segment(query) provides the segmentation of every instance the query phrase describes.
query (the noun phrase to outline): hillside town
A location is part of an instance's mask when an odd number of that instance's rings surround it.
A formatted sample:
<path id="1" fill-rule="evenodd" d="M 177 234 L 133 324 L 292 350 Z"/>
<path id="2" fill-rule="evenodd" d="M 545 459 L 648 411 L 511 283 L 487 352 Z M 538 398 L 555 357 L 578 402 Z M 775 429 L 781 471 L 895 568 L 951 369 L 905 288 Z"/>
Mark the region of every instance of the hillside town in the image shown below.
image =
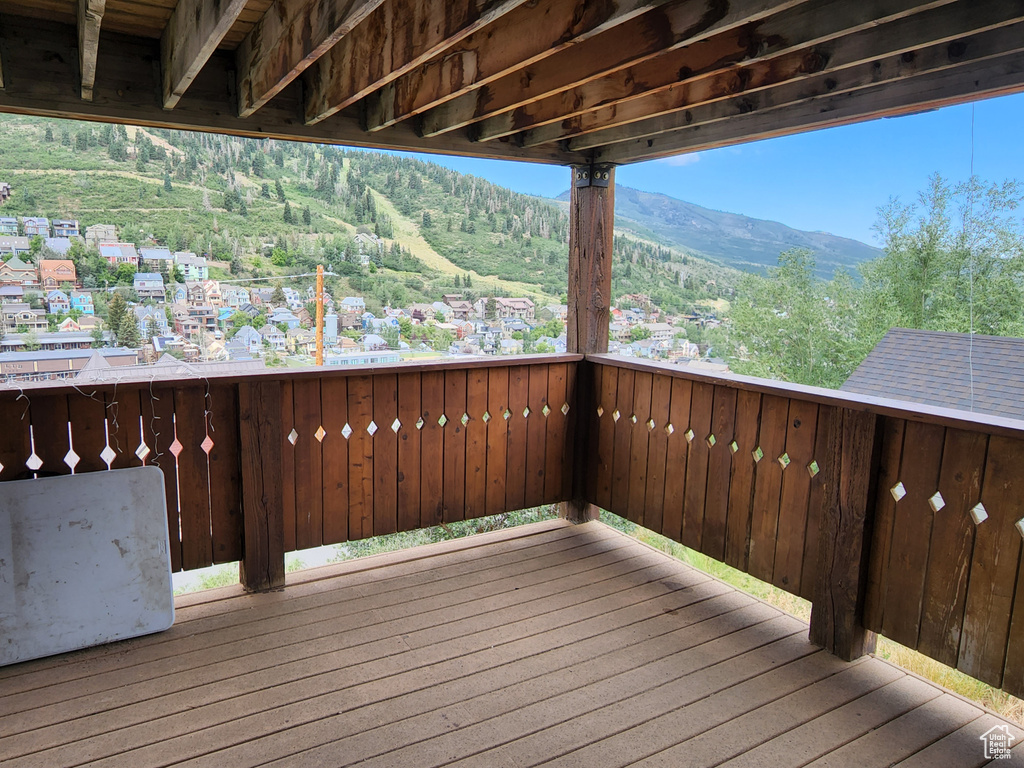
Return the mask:
<path id="1" fill-rule="evenodd" d="M 35 381 L 122 378 L 130 373 L 154 377 L 156 365 L 166 372 L 220 368 L 311 365 L 316 351 L 315 288 L 301 283 L 302 275 L 260 280 L 213 279 L 208 254 L 171 250 L 151 242 L 140 244 L 120 241 L 115 225 L 96 224 L 82 228 L 78 220 L 0 216 L 0 382 L 17 385 Z M 375 365 L 422 357 L 566 352 L 566 304 L 537 306 L 531 298 L 450 293 L 433 302 L 369 310 L 364 296 L 334 296 L 324 291 L 324 366 Z M 610 351 L 622 355 L 725 368 L 707 357 L 708 349 L 695 342 L 701 329 L 718 323 L 714 316 L 672 316 L 658 309 L 645 294 L 620 296 L 611 312 Z M 93 275 L 83 282 L 75 263 L 96 255 L 106 263 L 102 283 Z M 369 264 L 368 252 L 384 245 L 372 234 L 358 242 L 361 259 Z"/>

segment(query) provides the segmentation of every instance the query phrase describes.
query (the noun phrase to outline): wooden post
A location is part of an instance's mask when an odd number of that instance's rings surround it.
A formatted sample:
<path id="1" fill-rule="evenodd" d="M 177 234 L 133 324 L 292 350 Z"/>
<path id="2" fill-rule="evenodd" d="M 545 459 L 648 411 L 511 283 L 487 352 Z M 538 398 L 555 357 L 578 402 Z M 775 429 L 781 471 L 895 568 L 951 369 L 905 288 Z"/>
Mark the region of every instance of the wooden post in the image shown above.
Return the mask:
<path id="1" fill-rule="evenodd" d="M 871 413 L 837 408 L 832 410 L 826 460 L 823 504 L 816 578 L 810 625 L 810 641 L 845 660 L 851 660 L 874 651 L 876 635 L 863 627 L 863 615 L 880 448 L 879 416 Z"/>
<path id="2" fill-rule="evenodd" d="M 240 563 L 240 581 L 247 591 L 264 591 L 283 588 L 285 584 L 283 491 L 281 468 L 281 455 L 283 435 L 279 404 L 282 396 L 281 385 L 278 381 L 242 382 L 239 386 L 239 426 L 243 519 L 243 557 Z"/>
<path id="3" fill-rule="evenodd" d="M 572 166 L 568 284 L 567 351 L 574 353 L 603 353 L 608 351 L 610 313 L 614 214 L 614 166 Z M 587 502 L 585 495 L 587 473 L 594 471 L 590 437 L 595 399 L 593 366 L 585 360 L 579 364 L 572 406 L 576 410 L 573 463 L 572 499 L 561 506 L 560 515 L 574 522 L 583 522 L 597 518 L 599 510 Z"/>

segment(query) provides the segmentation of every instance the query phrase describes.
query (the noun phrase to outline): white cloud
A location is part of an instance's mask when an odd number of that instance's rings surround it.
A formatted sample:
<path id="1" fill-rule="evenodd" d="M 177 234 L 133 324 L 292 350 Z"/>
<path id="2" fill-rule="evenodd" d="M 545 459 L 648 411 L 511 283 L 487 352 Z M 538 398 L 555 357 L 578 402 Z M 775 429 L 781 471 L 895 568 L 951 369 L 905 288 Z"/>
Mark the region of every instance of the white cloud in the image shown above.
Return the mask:
<path id="1" fill-rule="evenodd" d="M 657 162 L 672 166 L 680 167 L 694 164 L 700 161 L 700 155 L 699 151 L 694 153 L 690 153 L 677 155 L 661 159 Z"/>

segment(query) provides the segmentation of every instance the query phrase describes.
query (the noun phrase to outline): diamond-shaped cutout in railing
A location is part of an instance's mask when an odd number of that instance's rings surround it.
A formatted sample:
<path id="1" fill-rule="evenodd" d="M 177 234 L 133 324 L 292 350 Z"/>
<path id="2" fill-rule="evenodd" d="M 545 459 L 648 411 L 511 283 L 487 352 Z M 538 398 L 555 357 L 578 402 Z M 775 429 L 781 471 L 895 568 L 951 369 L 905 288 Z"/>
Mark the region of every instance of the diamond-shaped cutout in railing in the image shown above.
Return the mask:
<path id="1" fill-rule="evenodd" d="M 1024 518 L 1023 518 L 1015 523 L 1015 527 L 1019 534 L 1024 538 Z"/>
<path id="2" fill-rule="evenodd" d="M 615 409 L 612 414 L 613 421 L 617 423 L 617 421 L 621 418 L 621 414 L 618 409 Z"/>
<path id="3" fill-rule="evenodd" d="M 763 451 L 761 447 L 756 447 L 752 452 L 752 457 L 755 463 L 758 463 L 762 459 L 764 455 Z"/>
<path id="4" fill-rule="evenodd" d="M 417 430 L 422 430 L 425 424 L 423 417 L 419 417 L 415 425 Z"/>
<path id="5" fill-rule="evenodd" d="M 791 462 L 791 460 L 787 453 L 784 453 L 776 459 L 784 471 L 788 467 Z"/>
<path id="6" fill-rule="evenodd" d="M 597 414 L 599 418 L 603 416 L 604 412 L 603 406 L 599 405 L 596 410 Z"/>
<path id="7" fill-rule="evenodd" d="M 353 430 L 350 425 L 346 422 L 341 431 L 342 435 L 347 441 L 353 433 Z"/>
<path id="8" fill-rule="evenodd" d="M 392 431 L 396 433 L 400 430 L 402 425 L 399 419 L 396 417 L 391 426 Z"/>
<path id="9" fill-rule="evenodd" d="M 135 454 L 140 460 L 144 462 L 151 452 L 151 450 L 147 444 L 143 441 L 135 450 Z"/>
<path id="10" fill-rule="evenodd" d="M 460 420 L 463 426 L 466 426 L 470 420 L 470 415 L 469 417 L 468 413 L 464 413 L 461 418 Z"/>
<path id="11" fill-rule="evenodd" d="M 507 408 L 503 411 L 502 415 L 503 419 L 507 421 L 511 418 L 512 414 L 512 412 Z"/>
<path id="12" fill-rule="evenodd" d="M 546 417 L 550 414 L 551 410 L 547 404 L 545 404 L 542 408 L 541 413 Z"/>
<path id="13" fill-rule="evenodd" d="M 568 414 L 570 410 L 570 406 L 566 401 L 562 406 L 560 410 L 564 416 Z"/>
<path id="14" fill-rule="evenodd" d="M 656 426 L 655 421 L 651 418 L 650 417 L 646 423 L 646 425 L 649 431 L 653 430 Z"/>
<path id="15" fill-rule="evenodd" d="M 945 507 L 945 502 L 940 492 L 937 491 L 933 496 L 929 498 L 928 502 L 933 512 L 938 512 Z"/>
<path id="16" fill-rule="evenodd" d="M 322 425 L 320 425 L 314 435 L 318 442 L 322 443 L 324 438 L 327 434 Z"/>
<path id="17" fill-rule="evenodd" d="M 38 471 L 42 467 L 43 463 L 40 457 L 33 451 L 29 458 L 26 461 L 26 465 L 30 470 L 34 471 Z"/>
<path id="18" fill-rule="evenodd" d="M 715 446 L 717 442 L 716 436 L 712 433 L 707 436 L 706 441 L 707 444 L 710 448 Z"/>
<path id="19" fill-rule="evenodd" d="M 813 460 L 807 467 L 808 473 L 812 479 L 820 472 L 819 464 L 815 461 L 817 460 Z"/>
<path id="20" fill-rule="evenodd" d="M 638 420 L 636 415 L 632 414 L 629 418 L 631 423 L 635 425 L 636 424 Z"/>
<path id="21" fill-rule="evenodd" d="M 688 443 L 692 443 L 695 436 L 695 434 L 692 429 L 688 429 L 684 434 L 685 439 Z"/>
<path id="22" fill-rule="evenodd" d="M 80 460 L 80 458 L 74 451 L 72 447 L 64 457 L 63 461 L 72 471 L 73 474 L 75 469 Z"/>
<path id="23" fill-rule="evenodd" d="M 488 423 L 491 419 L 491 417 L 488 411 L 485 411 L 481 418 L 484 423 Z"/>
<path id="24" fill-rule="evenodd" d="M 897 482 L 890 490 L 890 492 L 895 501 L 898 502 L 906 495 L 906 490 L 902 482 Z"/>
<path id="25" fill-rule="evenodd" d="M 448 420 L 446 416 L 442 413 L 438 420 L 438 424 L 442 427 L 444 427 Z"/>
<path id="26" fill-rule="evenodd" d="M 979 525 L 985 521 L 988 517 L 988 513 L 983 504 L 980 502 L 971 509 L 970 514 L 975 524 Z"/>
<path id="27" fill-rule="evenodd" d="M 294 428 L 288 433 L 287 440 L 294 446 L 297 442 L 299 436 L 298 432 Z"/>
<path id="28" fill-rule="evenodd" d="M 531 414 L 531 411 L 529 407 L 525 407 L 522 413 L 523 417 L 526 418 Z"/>
<path id="29" fill-rule="evenodd" d="M 0 473 L 2 473 L 4 468 L 4 466 L 1 461 L 0 464 Z"/>
<path id="30" fill-rule="evenodd" d="M 113 462 L 116 458 L 116 452 L 107 444 L 100 455 L 101 459 L 107 464 L 108 468 L 111 468 Z M 181 445 L 176 439 L 175 441 L 178 445 L 178 453 L 173 454 L 177 457 L 181 450 Z M 173 453 L 174 444 L 172 444 L 171 449 Z"/>
<path id="31" fill-rule="evenodd" d="M 214 446 L 214 442 L 211 437 L 207 435 L 201 444 L 202 449 L 208 456 Z"/>
<path id="32" fill-rule="evenodd" d="M 730 442 L 729 446 L 730 450 L 733 454 L 737 453 L 739 448 L 737 443 L 735 440 Z"/>
<path id="33" fill-rule="evenodd" d="M 366 431 L 367 431 L 369 435 L 373 436 L 376 432 L 378 428 L 374 421 L 372 419 L 367 427 Z"/>
<path id="34" fill-rule="evenodd" d="M 664 429 L 667 435 L 671 436 L 674 432 L 675 430 L 674 426 L 670 423 L 666 425 Z"/>
<path id="35" fill-rule="evenodd" d="M 178 458 L 183 450 L 183 446 L 175 436 L 175 440 L 171 444 L 169 448 L 170 453 L 176 458 Z M 108 444 L 105 450 L 109 450 L 113 455 L 113 452 Z M 296 440 L 298 435 L 293 429 L 291 433 L 295 434 Z M 105 457 L 104 461 L 108 461 Z"/>

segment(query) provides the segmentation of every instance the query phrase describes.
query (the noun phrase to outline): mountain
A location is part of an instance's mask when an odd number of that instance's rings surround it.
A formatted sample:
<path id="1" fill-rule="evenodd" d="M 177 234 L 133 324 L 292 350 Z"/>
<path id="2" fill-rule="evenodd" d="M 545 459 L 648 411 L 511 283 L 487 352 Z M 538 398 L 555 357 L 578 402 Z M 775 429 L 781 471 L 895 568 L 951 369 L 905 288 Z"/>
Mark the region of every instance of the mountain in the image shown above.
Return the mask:
<path id="1" fill-rule="evenodd" d="M 650 238 L 667 245 L 745 271 L 761 271 L 776 264 L 780 253 L 791 248 L 807 248 L 814 253 L 819 276 L 829 278 L 840 267 L 853 271 L 859 263 L 881 256 L 881 251 L 858 241 L 821 232 L 800 231 L 777 222 L 758 219 L 742 215 L 712 210 L 659 193 L 645 192 L 617 185 L 615 201 L 616 228 Z M 557 199 L 567 201 L 569 193 L 565 192 Z"/>

